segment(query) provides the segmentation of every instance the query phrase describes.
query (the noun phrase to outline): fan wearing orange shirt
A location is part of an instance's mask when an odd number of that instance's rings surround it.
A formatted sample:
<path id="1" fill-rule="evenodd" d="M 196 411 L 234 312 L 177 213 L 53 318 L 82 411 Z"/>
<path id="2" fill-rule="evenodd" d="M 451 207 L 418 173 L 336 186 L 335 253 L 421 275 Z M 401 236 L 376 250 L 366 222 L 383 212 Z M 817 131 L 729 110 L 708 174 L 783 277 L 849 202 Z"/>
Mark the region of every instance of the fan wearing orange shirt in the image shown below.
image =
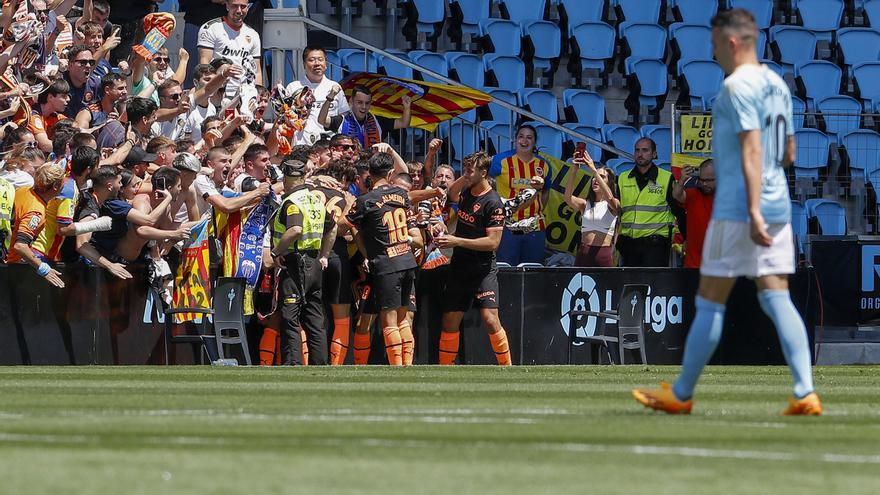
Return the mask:
<path id="1" fill-rule="evenodd" d="M 34 134 L 39 148 L 46 154 L 53 152 L 52 141 L 54 134 L 53 127 L 60 119 L 64 117 L 63 113 L 70 101 L 70 85 L 63 79 L 58 79 L 49 86 L 46 91 L 40 94 L 37 101 L 38 105 L 28 122 L 27 128 Z"/>
<path id="2" fill-rule="evenodd" d="M 31 246 L 44 228 L 47 203 L 60 193 L 64 185 L 65 175 L 63 170 L 51 164 L 45 164 L 38 168 L 35 174 L 34 186 L 17 190 L 14 202 L 15 220 L 12 237 L 14 243 L 7 257 L 7 264 L 26 262 L 33 266 L 39 275 L 43 277 L 51 284 L 60 288 L 64 288 L 64 283 L 60 277 L 60 273 L 38 258 L 36 254 L 32 251 Z"/>

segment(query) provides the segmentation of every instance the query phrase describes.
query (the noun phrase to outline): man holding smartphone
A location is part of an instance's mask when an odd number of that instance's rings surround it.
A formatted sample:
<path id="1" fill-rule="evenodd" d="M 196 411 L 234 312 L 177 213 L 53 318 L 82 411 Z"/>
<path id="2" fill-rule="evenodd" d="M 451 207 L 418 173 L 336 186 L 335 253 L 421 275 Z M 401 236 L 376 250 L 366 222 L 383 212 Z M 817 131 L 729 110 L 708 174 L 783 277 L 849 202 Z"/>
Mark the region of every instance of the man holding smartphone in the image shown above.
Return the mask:
<path id="1" fill-rule="evenodd" d="M 686 213 L 685 249 L 684 268 L 699 268 L 704 238 L 711 218 L 715 188 L 715 173 L 712 159 L 704 160 L 698 169 L 691 167 L 684 167 L 680 179 L 673 183 L 673 198 L 684 206 Z"/>

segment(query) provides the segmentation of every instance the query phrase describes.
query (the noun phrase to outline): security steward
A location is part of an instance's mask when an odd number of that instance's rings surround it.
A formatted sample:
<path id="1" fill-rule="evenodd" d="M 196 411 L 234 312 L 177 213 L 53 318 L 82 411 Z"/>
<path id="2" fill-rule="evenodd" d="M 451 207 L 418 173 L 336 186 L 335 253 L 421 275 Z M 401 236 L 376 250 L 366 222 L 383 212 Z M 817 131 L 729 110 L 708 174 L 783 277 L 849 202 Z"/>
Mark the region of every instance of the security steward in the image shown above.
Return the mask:
<path id="1" fill-rule="evenodd" d="M 10 247 L 12 236 L 13 226 L 12 219 L 15 194 L 15 188 L 10 182 L 4 179 L 0 179 L 0 259 L 5 260 Z"/>
<path id="2" fill-rule="evenodd" d="M 300 325 L 306 333 L 310 365 L 326 365 L 328 356 L 327 338 L 324 328 L 324 319 L 322 297 L 322 271 L 327 267 L 329 255 L 336 237 L 336 224 L 326 212 L 324 204 L 305 183 L 306 164 L 297 160 L 287 160 L 282 163 L 285 196 L 273 223 L 271 255 L 281 269 L 280 298 L 283 321 L 281 336 L 281 360 L 283 365 L 303 365 Z"/>
<path id="3" fill-rule="evenodd" d="M 656 144 L 649 138 L 641 138 L 635 144 L 634 154 L 635 166 L 630 172 L 620 174 L 618 180 L 621 207 L 620 228 L 617 247 L 622 257 L 622 266 L 631 267 L 668 267 L 670 259 L 670 237 L 675 225 L 676 215 L 681 209 L 673 196 L 673 177 L 671 173 L 656 166 L 653 162 L 657 157 Z"/>

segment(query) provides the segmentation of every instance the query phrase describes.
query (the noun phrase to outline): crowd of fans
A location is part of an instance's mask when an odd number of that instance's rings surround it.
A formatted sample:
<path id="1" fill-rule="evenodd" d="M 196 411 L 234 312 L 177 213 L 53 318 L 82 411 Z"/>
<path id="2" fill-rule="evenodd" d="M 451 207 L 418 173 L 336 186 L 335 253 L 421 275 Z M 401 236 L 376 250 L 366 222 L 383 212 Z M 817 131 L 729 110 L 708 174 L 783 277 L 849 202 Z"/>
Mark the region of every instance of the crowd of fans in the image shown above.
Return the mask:
<path id="1" fill-rule="evenodd" d="M 394 120 L 371 114 L 371 90 L 355 86 L 347 97 L 338 83 L 326 77 L 327 59 L 321 47 L 306 47 L 302 54 L 303 76 L 285 87 L 264 85 L 259 33 L 244 22 L 249 10 L 246 0 L 225 0 L 225 16 L 204 21 L 195 37 L 187 20 L 187 39 L 197 43 L 197 59 L 181 48 L 174 67 L 166 47 L 149 54 L 133 47 L 144 40 L 140 17 L 116 24 L 107 0 L 87 0 L 81 18 L 67 20 L 71 0 L 30 0 L 24 12 L 18 0 L 4 2 L 0 27 L 4 33 L 0 55 L 0 137 L 4 146 L 0 171 L 0 230 L 6 263 L 28 263 L 53 286 L 66 284 L 54 264 L 83 262 L 98 266 L 123 279 L 132 277 L 127 265 L 146 263 L 151 284 L 167 304 L 171 299 L 173 277 L 182 242 L 205 216 L 241 211 L 269 198 L 276 209 L 292 191 L 290 181 L 302 180 L 325 204 L 335 240 L 317 250 L 324 279 L 323 302 L 332 309 L 334 339 L 323 344 L 314 324 L 303 321 L 302 355 L 315 363 L 344 361 L 353 306 L 370 306 L 364 288 L 368 270 L 356 249 L 357 231 L 344 221 L 357 198 L 370 192 L 377 176 L 369 168 L 382 155 L 394 166 L 389 183 L 407 192 L 409 213 L 420 232 L 412 247 L 419 271 L 405 324 L 412 327 L 417 307 L 423 324 L 434 325 L 441 320 L 439 300 L 453 248 L 437 239 L 456 230 L 458 206 L 446 193 L 458 178 L 455 169 L 440 162 L 442 140 L 430 140 L 423 161 L 405 162 L 387 141 L 390 131 L 410 127 L 410 99 L 401 98 L 402 115 Z M 700 210 L 698 224 L 711 212 L 711 166 L 677 180 L 655 166 L 654 142 L 644 138 L 635 145 L 636 169 L 618 178 L 580 150 L 573 161 L 593 176 L 584 198 L 574 194 L 574 173 L 566 186 L 565 201 L 582 219 L 582 245 L 577 256 L 546 252 L 542 208 L 550 191 L 551 168 L 535 151 L 536 129 L 526 125 L 518 129 L 514 149 L 496 155 L 485 169 L 488 182 L 504 201 L 506 224 L 497 249 L 498 260 L 514 266 L 524 262 L 587 266 L 615 266 L 615 246 L 628 266 L 665 266 L 680 205 Z M 286 312 L 268 316 L 261 351 L 264 363 L 301 362 L 289 346 L 281 353 L 277 342 Z M 353 353 L 362 362 L 372 311 L 360 308 Z M 270 256 L 284 235 L 267 228 L 263 269 L 269 274 L 284 263 Z M 65 32 L 72 38 L 65 46 L 55 45 Z M 659 226 L 646 235 L 639 222 Z M 261 303 L 272 308 L 279 302 L 270 298 Z M 706 229 L 689 222 L 688 230 Z"/>

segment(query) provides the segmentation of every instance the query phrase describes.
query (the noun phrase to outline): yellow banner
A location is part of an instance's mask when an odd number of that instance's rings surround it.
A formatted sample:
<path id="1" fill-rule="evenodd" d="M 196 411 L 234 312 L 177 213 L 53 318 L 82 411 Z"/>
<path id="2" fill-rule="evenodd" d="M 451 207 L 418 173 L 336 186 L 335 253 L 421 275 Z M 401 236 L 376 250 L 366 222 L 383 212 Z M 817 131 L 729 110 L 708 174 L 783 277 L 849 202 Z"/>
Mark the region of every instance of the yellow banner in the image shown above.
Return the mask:
<path id="1" fill-rule="evenodd" d="M 705 156 L 698 156 L 679 153 L 673 153 L 672 156 L 671 163 L 672 167 L 677 168 L 692 167 L 696 168 L 700 167 L 703 162 L 710 158 Z"/>
<path id="2" fill-rule="evenodd" d="M 581 197 L 586 197 L 591 176 L 587 172 L 572 164 L 563 161 L 539 151 L 540 156 L 547 162 L 550 168 L 551 191 L 547 203 L 543 207 L 546 229 L 546 248 L 576 255 L 581 239 L 581 214 L 571 209 L 564 201 L 564 191 L 570 174 L 576 173 L 574 195 Z"/>
<path id="3" fill-rule="evenodd" d="M 711 153 L 712 123 L 712 116 L 708 114 L 703 115 L 681 115 L 681 151 L 685 153 Z"/>

